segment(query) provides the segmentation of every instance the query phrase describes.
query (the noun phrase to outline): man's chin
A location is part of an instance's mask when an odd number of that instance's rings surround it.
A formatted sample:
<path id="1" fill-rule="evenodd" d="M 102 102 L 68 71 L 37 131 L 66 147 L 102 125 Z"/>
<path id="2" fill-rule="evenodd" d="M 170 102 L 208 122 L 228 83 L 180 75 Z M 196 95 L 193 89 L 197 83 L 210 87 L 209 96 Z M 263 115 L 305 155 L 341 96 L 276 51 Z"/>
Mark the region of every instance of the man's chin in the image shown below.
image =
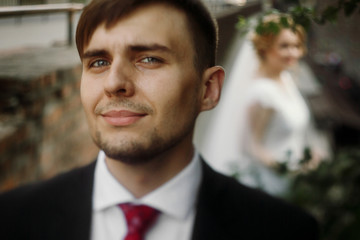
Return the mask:
<path id="1" fill-rule="evenodd" d="M 169 138 L 165 139 L 155 134 L 154 134 L 149 137 L 141 136 L 143 137 L 130 140 L 129 138 L 125 139 L 103 139 L 99 131 L 95 136 L 94 141 L 101 150 L 103 150 L 108 158 L 128 164 L 134 164 L 132 165 L 147 163 L 157 158 L 161 155 L 169 151 L 180 142 L 184 138 L 181 135 L 177 137 Z"/>
<path id="2" fill-rule="evenodd" d="M 144 151 L 138 151 L 134 152 L 133 150 L 129 151 L 115 151 L 103 148 L 102 150 L 104 151 L 106 156 L 111 159 L 113 160 L 122 162 L 127 164 L 136 165 L 145 163 L 150 161 L 150 159 L 154 158 L 154 155 L 148 153 L 148 151 L 145 155 Z"/>
<path id="3" fill-rule="evenodd" d="M 117 145 L 110 144 L 117 141 L 110 141 L 106 142 L 102 141 L 96 141 L 97 146 L 102 150 L 103 150 L 107 157 L 113 160 L 120 161 L 127 164 L 141 164 L 146 163 L 150 161 L 163 152 L 168 147 L 161 143 L 163 142 L 158 138 L 153 138 L 150 144 L 146 144 L 142 142 L 136 141 L 127 141 L 120 143 L 120 140 Z"/>

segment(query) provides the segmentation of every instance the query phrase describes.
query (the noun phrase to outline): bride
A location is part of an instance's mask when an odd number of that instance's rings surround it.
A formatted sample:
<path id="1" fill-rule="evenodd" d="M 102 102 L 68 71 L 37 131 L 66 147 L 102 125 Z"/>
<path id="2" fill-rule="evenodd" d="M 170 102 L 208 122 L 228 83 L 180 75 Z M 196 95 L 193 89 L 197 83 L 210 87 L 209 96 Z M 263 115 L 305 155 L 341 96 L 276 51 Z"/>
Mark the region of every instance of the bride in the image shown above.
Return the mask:
<path id="1" fill-rule="evenodd" d="M 239 55 L 235 62 L 234 66 L 224 90 L 221 102 L 207 130 L 197 145 L 200 151 L 213 167 L 226 174 L 239 174 L 239 180 L 246 184 L 260 188 L 274 195 L 285 195 L 288 185 L 288 179 L 276 173 L 275 169 L 282 164 L 287 166 L 290 171 L 302 170 L 303 165 L 299 164 L 300 160 L 304 158 L 303 154 L 304 150 L 310 144 L 307 135 L 310 124 L 310 112 L 293 79 L 288 69 L 296 64 L 306 51 L 306 33 L 302 27 L 294 24 L 290 17 L 279 14 L 272 14 L 263 18 L 263 25 L 275 22 L 280 28 L 278 32 L 252 33 L 251 42 L 245 40 Z M 315 157 L 309 161 L 308 166 L 315 167 L 319 159 Z M 289 25 L 281 25 L 285 17 Z"/>

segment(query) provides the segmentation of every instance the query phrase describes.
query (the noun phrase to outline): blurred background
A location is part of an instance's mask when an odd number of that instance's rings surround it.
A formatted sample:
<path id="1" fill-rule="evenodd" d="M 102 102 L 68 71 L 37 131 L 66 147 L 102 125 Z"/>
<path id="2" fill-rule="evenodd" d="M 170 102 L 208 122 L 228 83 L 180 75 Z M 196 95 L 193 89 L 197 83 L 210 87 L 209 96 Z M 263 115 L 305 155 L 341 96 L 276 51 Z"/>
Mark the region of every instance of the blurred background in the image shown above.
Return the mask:
<path id="1" fill-rule="evenodd" d="M 48 178 L 66 170 L 89 163 L 96 158 L 98 151 L 87 131 L 87 127 L 79 96 L 79 82 L 81 74 L 81 65 L 74 43 L 74 35 L 78 18 L 87 0 L 0 0 L 0 193 L 26 183 Z M 320 222 L 323 239 L 360 239 L 360 163 L 360 70 L 358 66 L 360 61 L 360 30 L 359 1 L 348 0 L 356 11 L 348 16 L 341 10 L 335 18 L 325 24 L 311 23 L 308 32 L 308 54 L 300 63 L 299 69 L 301 78 L 298 86 L 310 109 L 316 129 L 321 131 L 329 144 L 329 156 L 316 170 L 295 175 L 286 171 L 282 174 L 292 174 L 293 185 L 288 195 L 287 200 L 306 208 L 314 214 Z M 242 54 L 242 45 L 246 39 L 246 34 L 236 28 L 240 16 L 250 19 L 271 8 L 287 12 L 289 8 L 300 5 L 314 8 L 319 12 L 326 10 L 328 6 L 338 6 L 338 0 L 307 1 L 285 0 L 262 1 L 250 0 L 204 0 L 218 21 L 220 33 L 218 63 L 224 66 L 229 80 L 234 69 L 241 72 L 247 65 L 237 66 L 236 59 Z M 204 148 L 204 139 L 211 123 L 218 111 L 202 113 L 197 123 L 194 141 L 200 151 Z M 229 83 L 225 82 L 224 91 Z"/>

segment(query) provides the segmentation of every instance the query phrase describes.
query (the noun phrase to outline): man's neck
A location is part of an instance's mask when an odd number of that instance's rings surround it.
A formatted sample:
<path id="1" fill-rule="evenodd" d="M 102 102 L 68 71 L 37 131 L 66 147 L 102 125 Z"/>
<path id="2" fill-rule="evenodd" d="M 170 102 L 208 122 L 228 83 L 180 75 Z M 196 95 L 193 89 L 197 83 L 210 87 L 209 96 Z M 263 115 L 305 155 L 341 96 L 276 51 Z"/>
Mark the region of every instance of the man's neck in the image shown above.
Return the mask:
<path id="1" fill-rule="evenodd" d="M 165 183 L 175 176 L 189 164 L 194 154 L 194 148 L 191 142 L 189 143 L 183 143 L 184 146 L 178 145 L 162 154 L 141 164 L 130 164 L 126 163 L 106 157 L 106 164 L 111 174 L 126 188 L 137 198 L 140 198 L 151 192 Z"/>

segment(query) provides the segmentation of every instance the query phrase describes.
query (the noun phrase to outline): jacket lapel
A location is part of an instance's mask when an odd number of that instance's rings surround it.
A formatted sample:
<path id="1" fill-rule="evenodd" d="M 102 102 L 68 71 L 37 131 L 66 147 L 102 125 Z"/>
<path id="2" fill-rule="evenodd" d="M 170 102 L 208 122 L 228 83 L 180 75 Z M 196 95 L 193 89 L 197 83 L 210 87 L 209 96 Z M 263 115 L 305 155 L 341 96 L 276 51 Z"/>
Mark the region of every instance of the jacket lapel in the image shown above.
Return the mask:
<path id="1" fill-rule="evenodd" d="M 69 183 L 73 186 L 65 186 L 68 188 L 63 190 L 65 190 L 66 194 L 62 200 L 65 201 L 65 204 L 59 204 L 59 206 L 65 206 L 71 209 L 63 209 L 64 213 L 64 228 L 62 228 L 61 239 L 88 240 L 90 239 L 90 233 L 92 213 L 92 196 L 95 165 L 95 161 L 93 163 L 85 167 L 76 170 L 70 174 L 68 183 Z M 66 220 L 70 220 L 67 223 Z"/>
<path id="2" fill-rule="evenodd" d="M 223 239 L 223 230 L 221 230 L 223 224 L 222 217 L 223 217 L 221 212 L 219 212 L 219 204 L 222 204 L 218 194 L 221 194 L 221 188 L 219 184 L 219 179 L 216 172 L 215 172 L 207 165 L 202 158 L 202 161 L 203 176 L 198 195 L 197 207 L 193 233 L 192 240 L 198 240 Z"/>

